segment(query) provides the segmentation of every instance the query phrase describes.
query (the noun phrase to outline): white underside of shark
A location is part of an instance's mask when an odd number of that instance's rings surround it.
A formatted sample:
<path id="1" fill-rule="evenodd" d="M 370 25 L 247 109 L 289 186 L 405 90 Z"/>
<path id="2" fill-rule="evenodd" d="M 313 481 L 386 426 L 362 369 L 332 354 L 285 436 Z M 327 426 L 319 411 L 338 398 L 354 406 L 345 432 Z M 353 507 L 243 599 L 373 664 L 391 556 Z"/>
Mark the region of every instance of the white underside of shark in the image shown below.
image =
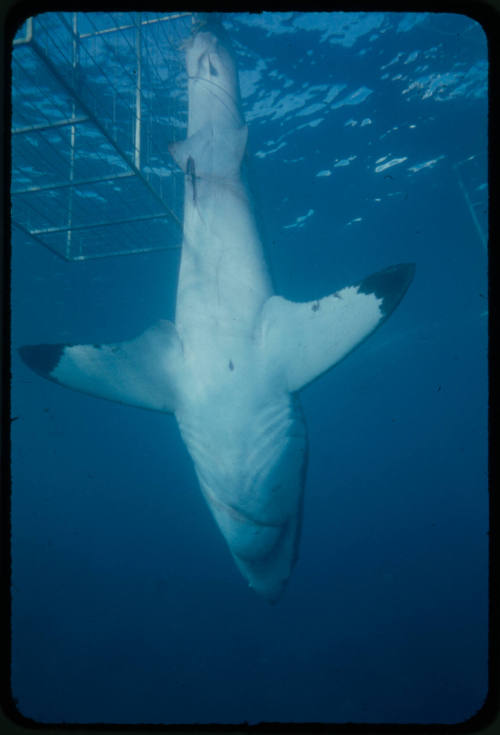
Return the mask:
<path id="1" fill-rule="evenodd" d="M 297 392 L 347 355 L 387 317 L 402 298 L 414 275 L 413 264 L 393 266 L 315 302 L 293 303 L 273 293 L 249 197 L 240 173 L 248 133 L 241 114 L 236 67 L 218 31 L 206 26 L 189 40 L 186 51 L 189 109 L 187 140 L 170 146 L 172 154 L 185 173 L 184 234 L 174 323 L 162 320 L 132 341 L 100 345 L 39 345 L 20 348 L 23 359 L 41 375 L 73 389 L 126 404 L 174 414 L 193 463 L 202 493 L 239 569 L 252 588 L 271 602 L 279 598 L 296 560 L 300 532 L 308 437 Z"/>

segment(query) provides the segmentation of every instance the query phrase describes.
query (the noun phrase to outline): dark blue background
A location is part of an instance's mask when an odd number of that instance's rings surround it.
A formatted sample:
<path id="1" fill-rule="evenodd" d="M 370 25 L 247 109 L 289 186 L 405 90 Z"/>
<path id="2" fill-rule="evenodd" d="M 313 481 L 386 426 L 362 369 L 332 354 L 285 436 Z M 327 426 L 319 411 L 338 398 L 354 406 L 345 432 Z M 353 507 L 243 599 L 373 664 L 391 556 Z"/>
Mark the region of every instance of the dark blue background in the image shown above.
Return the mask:
<path id="1" fill-rule="evenodd" d="M 458 722 L 480 709 L 487 690 L 487 258 L 460 188 L 454 163 L 478 155 L 486 182 L 486 39 L 480 27 L 465 16 L 422 15 L 402 26 L 400 15 L 385 14 L 376 28 L 351 42 L 345 29 L 322 41 L 322 30 L 300 28 L 300 18 L 226 18 L 241 71 L 255 69 L 260 57 L 268 64 L 251 95 L 242 74 L 244 106 L 250 121 L 249 175 L 277 292 L 296 300 L 320 297 L 395 262 L 417 262 L 416 280 L 389 322 L 336 368 L 301 393 L 311 439 L 300 558 L 282 601 L 271 607 L 252 593 L 239 575 L 200 494 L 190 460 L 172 417 L 101 401 L 43 382 L 13 356 L 12 429 L 13 691 L 22 714 L 44 722 L 228 722 L 257 721 Z M 173 318 L 179 250 L 67 265 L 34 242 L 17 236 L 13 243 L 12 308 L 14 346 L 50 342 L 101 342 L 132 338 L 159 318 Z M 363 103 L 297 117 L 299 108 L 273 120 L 272 92 L 300 94 L 315 85 L 347 84 L 335 102 L 364 85 L 373 91 Z M 410 74 L 431 48 L 422 76 L 479 69 L 477 81 L 460 91 L 460 80 L 424 99 L 425 87 L 402 94 L 410 79 L 392 80 L 396 73 Z M 383 156 L 408 160 L 375 174 L 376 160 Z M 288 131 L 285 148 L 266 156 L 274 141 Z M 437 163 L 412 174 L 409 167 L 435 159 Z M 270 73 L 273 69 L 294 81 L 290 88 Z M 413 67 L 403 62 L 414 49 L 421 52 Z M 354 155 L 351 165 L 334 168 L 334 161 Z M 381 71 L 400 51 L 405 53 L 399 63 Z M 288 227 L 313 209 L 303 227 Z M 317 127 L 293 128 L 321 116 Z M 361 20 L 345 15 L 346 29 Z M 259 98 L 266 112 L 255 115 Z M 323 15 L 324 29 L 335 20 Z M 320 101 L 324 90 L 305 104 Z"/>

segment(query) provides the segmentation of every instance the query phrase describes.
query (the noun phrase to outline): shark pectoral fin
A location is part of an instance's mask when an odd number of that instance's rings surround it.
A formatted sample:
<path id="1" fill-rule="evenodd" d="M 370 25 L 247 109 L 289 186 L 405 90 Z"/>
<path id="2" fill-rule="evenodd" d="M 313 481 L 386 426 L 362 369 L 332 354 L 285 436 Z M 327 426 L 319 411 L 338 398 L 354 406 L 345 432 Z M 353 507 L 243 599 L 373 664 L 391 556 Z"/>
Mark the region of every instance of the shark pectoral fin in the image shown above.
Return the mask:
<path id="1" fill-rule="evenodd" d="M 270 368 L 283 374 L 289 392 L 298 390 L 340 361 L 388 317 L 399 303 L 413 279 L 415 268 L 414 264 L 399 264 L 369 276 L 357 285 L 347 287 L 318 301 L 303 303 L 294 303 L 278 296 L 273 296 L 265 303 L 262 314 L 261 329 L 262 344 Z"/>
<path id="2" fill-rule="evenodd" d="M 67 345 L 61 344 L 26 346 L 19 348 L 20 355 L 28 366 L 42 376 L 72 389 L 110 400 L 147 409 L 170 412 L 175 409 L 177 392 L 176 386 L 182 365 L 182 345 L 174 325 L 167 321 L 160 321 L 137 338 L 129 341 L 113 344 L 91 345 Z"/>
<path id="3" fill-rule="evenodd" d="M 177 164 L 185 174 L 188 170 L 188 159 L 191 158 L 194 162 L 197 177 L 207 177 L 214 176 L 222 178 L 234 176 L 239 170 L 246 146 L 248 134 L 248 129 L 246 125 L 238 127 L 217 130 L 215 135 L 212 128 L 207 125 L 201 128 L 187 139 L 170 144 L 169 151 Z"/>

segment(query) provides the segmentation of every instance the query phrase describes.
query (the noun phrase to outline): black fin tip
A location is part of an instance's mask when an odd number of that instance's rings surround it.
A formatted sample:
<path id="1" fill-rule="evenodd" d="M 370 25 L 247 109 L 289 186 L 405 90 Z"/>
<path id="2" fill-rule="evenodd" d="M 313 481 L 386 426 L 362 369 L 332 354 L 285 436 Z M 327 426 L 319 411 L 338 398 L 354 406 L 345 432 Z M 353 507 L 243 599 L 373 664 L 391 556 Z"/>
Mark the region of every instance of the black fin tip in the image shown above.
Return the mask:
<path id="1" fill-rule="evenodd" d="M 61 344 L 56 344 L 52 345 L 44 345 L 24 346 L 19 348 L 19 353 L 24 362 L 34 371 L 43 377 L 49 378 L 56 367 L 67 345 Z"/>

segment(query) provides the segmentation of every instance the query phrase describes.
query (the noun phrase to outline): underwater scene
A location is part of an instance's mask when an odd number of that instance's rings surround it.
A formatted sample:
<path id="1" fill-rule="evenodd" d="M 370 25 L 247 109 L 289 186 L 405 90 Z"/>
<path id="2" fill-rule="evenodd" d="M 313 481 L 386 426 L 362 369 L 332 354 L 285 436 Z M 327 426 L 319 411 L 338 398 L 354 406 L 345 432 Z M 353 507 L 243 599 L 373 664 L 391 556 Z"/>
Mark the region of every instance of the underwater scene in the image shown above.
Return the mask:
<path id="1" fill-rule="evenodd" d="M 460 723 L 480 712 L 488 692 L 488 49 L 485 31 L 471 16 L 443 13 L 164 13 L 41 13 L 20 25 L 12 43 L 11 464 L 11 686 L 14 705 L 22 717 L 44 724 Z"/>

